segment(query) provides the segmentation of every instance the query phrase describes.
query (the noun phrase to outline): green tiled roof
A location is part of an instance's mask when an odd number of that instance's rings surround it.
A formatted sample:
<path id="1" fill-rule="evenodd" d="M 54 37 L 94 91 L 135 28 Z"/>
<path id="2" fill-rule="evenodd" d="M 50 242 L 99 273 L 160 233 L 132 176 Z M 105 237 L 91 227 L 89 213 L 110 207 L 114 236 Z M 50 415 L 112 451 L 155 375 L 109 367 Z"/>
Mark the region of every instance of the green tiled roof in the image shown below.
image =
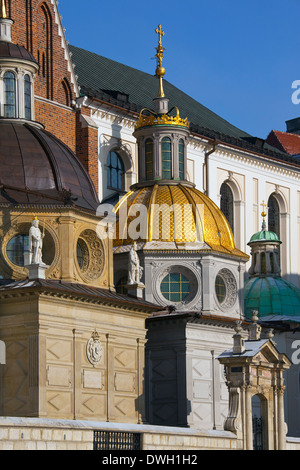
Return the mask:
<path id="1" fill-rule="evenodd" d="M 300 290 L 299 288 L 280 277 L 254 277 L 245 281 L 244 297 L 245 305 L 245 316 L 251 320 L 251 310 L 257 310 L 260 318 L 266 317 L 272 315 L 287 316 L 291 317 L 300 315 Z"/>
<path id="2" fill-rule="evenodd" d="M 270 231 L 262 230 L 261 231 L 256 233 L 253 235 L 252 236 L 249 243 L 256 241 L 275 241 L 279 242 L 278 236 L 274 232 Z"/>
<path id="3" fill-rule="evenodd" d="M 75 71 L 78 76 L 79 87 L 80 85 L 95 91 L 104 91 L 108 94 L 118 92 L 129 95 L 129 102 L 144 108 L 145 107 L 153 109 L 153 99 L 158 95 L 158 80 L 156 76 L 141 71 L 79 48 L 72 46 L 68 46 L 72 55 L 72 60 L 75 64 Z M 173 105 L 178 107 L 182 118 L 188 117 L 189 121 L 194 123 L 238 138 L 250 136 L 246 133 L 232 125 L 165 80 L 164 81 L 164 89 L 165 95 L 169 100 L 169 110 Z"/>
<path id="4" fill-rule="evenodd" d="M 158 81 L 157 77 L 96 54 L 74 46 L 69 45 L 69 49 L 72 55 L 72 61 L 75 65 L 75 72 L 78 77 L 78 84 L 81 89 L 81 94 L 92 98 L 96 98 L 131 111 L 139 112 L 143 108 L 154 109 L 153 99 L 158 95 Z M 292 163 L 299 166 L 298 160 L 265 143 L 262 148 L 262 141 L 226 121 L 215 113 L 192 98 L 166 80 L 164 80 L 164 89 L 165 95 L 169 100 L 169 109 L 176 105 L 179 109 L 181 117 L 189 119 L 191 132 L 241 148 L 270 156 L 270 157 Z"/>

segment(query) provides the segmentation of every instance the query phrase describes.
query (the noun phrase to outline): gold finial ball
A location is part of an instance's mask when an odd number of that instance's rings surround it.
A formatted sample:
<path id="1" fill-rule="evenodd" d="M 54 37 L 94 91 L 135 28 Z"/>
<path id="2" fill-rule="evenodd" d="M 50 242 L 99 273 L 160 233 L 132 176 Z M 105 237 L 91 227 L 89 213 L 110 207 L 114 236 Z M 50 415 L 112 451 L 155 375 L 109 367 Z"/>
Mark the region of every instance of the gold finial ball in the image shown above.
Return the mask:
<path id="1" fill-rule="evenodd" d="M 165 74 L 165 68 L 161 66 L 158 66 L 156 69 L 156 75 L 159 76 L 164 76 Z"/>

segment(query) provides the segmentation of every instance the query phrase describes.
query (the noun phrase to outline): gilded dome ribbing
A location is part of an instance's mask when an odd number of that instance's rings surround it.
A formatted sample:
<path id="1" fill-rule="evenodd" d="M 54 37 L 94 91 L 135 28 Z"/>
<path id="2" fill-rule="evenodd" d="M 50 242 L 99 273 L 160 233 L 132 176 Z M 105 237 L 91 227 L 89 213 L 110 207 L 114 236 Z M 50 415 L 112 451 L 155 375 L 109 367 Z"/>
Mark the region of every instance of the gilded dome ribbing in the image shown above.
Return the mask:
<path id="1" fill-rule="evenodd" d="M 192 186 L 180 184 L 169 185 L 165 184 L 161 185 L 157 184 L 131 190 L 119 201 L 115 208 L 115 212 L 118 217 L 122 210 L 126 211 L 126 225 L 118 220 L 116 226 L 116 236 L 114 242 L 115 247 L 126 245 L 130 245 L 135 241 L 140 242 L 173 242 L 179 245 L 199 241 L 206 243 L 211 250 L 243 257 L 248 257 L 235 247 L 234 238 L 230 226 L 222 212 L 212 200 Z M 130 226 L 139 215 L 136 211 L 141 204 L 145 209 L 145 217 L 141 221 L 144 226 L 139 228 L 141 235 L 138 239 L 133 239 L 130 235 Z"/>

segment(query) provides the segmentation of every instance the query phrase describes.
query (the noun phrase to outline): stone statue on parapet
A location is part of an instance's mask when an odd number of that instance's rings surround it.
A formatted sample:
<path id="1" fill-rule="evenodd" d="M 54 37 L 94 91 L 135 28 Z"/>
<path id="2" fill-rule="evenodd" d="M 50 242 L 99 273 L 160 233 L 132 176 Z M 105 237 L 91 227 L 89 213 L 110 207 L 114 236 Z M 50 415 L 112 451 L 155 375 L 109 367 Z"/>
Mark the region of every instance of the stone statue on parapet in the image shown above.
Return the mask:
<path id="1" fill-rule="evenodd" d="M 35 217 L 32 222 L 32 224 L 29 231 L 29 253 L 30 255 L 29 260 L 30 264 L 36 264 L 45 265 L 42 260 L 42 255 L 43 239 L 45 235 L 39 228 L 39 222 L 37 218 L 38 217 Z"/>
<path id="2" fill-rule="evenodd" d="M 129 264 L 128 279 L 128 283 L 129 285 L 134 284 L 136 284 L 140 283 L 142 277 L 143 269 L 140 265 L 140 263 L 138 255 L 136 249 L 136 243 L 134 242 L 129 253 Z"/>

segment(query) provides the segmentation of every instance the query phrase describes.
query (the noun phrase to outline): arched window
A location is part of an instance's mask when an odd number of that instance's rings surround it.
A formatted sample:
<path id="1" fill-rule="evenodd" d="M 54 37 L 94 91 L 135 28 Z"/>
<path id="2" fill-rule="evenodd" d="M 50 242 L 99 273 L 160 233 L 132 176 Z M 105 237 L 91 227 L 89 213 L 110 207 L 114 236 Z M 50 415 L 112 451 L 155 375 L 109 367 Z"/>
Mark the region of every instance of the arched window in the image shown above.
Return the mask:
<path id="1" fill-rule="evenodd" d="M 271 273 L 274 273 L 274 253 L 271 252 L 270 255 L 270 259 Z"/>
<path id="2" fill-rule="evenodd" d="M 115 151 L 111 151 L 108 156 L 107 165 L 107 186 L 112 189 L 120 190 L 124 190 L 124 166 L 123 162 L 121 158 Z"/>
<path id="3" fill-rule="evenodd" d="M 152 180 L 153 178 L 153 143 L 152 139 L 147 139 L 145 142 L 145 146 L 146 174 L 146 180 Z"/>
<path id="4" fill-rule="evenodd" d="M 25 75 L 24 80 L 24 93 L 25 113 L 25 119 L 31 120 L 31 83 L 29 75 Z"/>
<path id="5" fill-rule="evenodd" d="M 67 79 L 65 77 L 59 85 L 57 95 L 57 100 L 63 104 L 69 107 L 71 106 L 72 98 L 72 93 L 70 85 Z"/>
<path id="6" fill-rule="evenodd" d="M 276 199 L 272 194 L 269 198 L 268 203 L 268 230 L 274 232 L 278 237 L 280 240 L 280 213 L 278 201 Z"/>
<path id="7" fill-rule="evenodd" d="M 15 118 L 16 116 L 16 80 L 15 75 L 11 72 L 6 72 L 4 75 L 4 116 L 6 117 Z"/>
<path id="8" fill-rule="evenodd" d="M 178 149 L 179 167 L 179 179 L 182 180 L 184 179 L 184 143 L 183 139 L 181 139 L 179 140 Z"/>
<path id="9" fill-rule="evenodd" d="M 170 138 L 166 137 L 162 139 L 161 147 L 162 155 L 162 178 L 165 179 L 171 179 L 172 177 L 172 161 L 171 146 L 171 142 Z"/>
<path id="10" fill-rule="evenodd" d="M 226 182 L 221 185 L 220 192 L 221 198 L 220 202 L 220 206 L 221 210 L 225 216 L 233 232 L 234 230 L 234 200 L 232 191 L 229 185 Z"/>

